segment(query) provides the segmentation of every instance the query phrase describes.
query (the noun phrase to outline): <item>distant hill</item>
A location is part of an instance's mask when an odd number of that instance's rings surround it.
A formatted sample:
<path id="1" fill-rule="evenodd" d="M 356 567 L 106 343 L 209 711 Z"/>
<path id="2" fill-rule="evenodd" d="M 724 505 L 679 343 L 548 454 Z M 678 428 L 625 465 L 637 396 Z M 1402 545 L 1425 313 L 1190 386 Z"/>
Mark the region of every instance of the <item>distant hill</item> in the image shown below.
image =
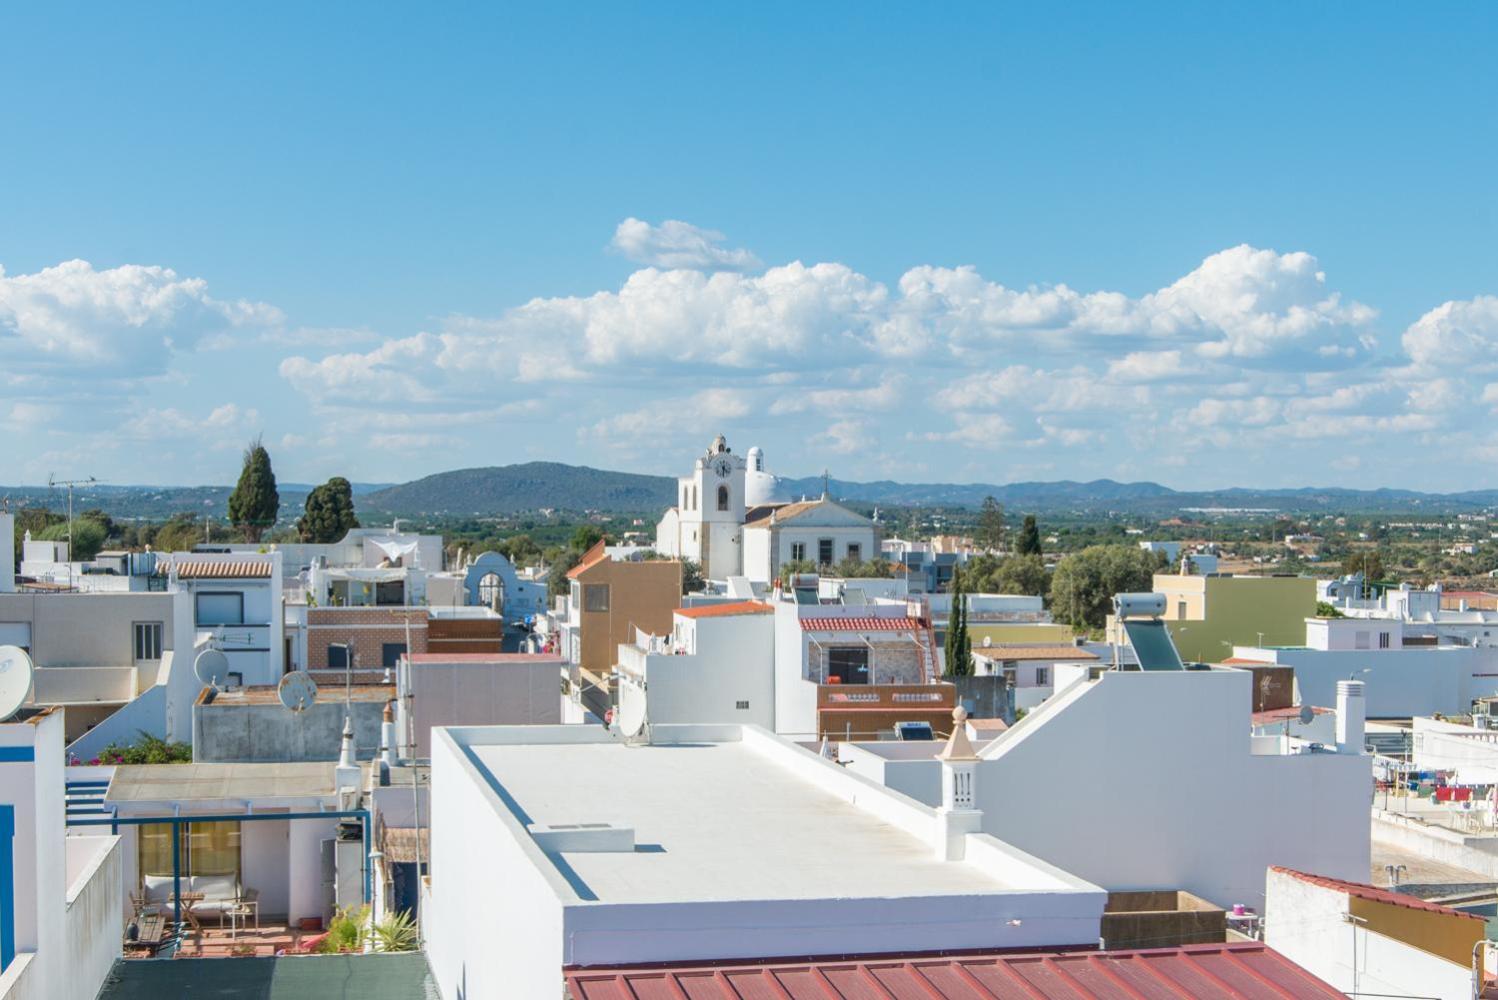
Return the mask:
<path id="1" fill-rule="evenodd" d="M 1169 516 L 1194 509 L 1243 508 L 1302 514 L 1326 513 L 1451 514 L 1498 506 L 1498 489 L 1440 495 L 1400 489 L 1357 490 L 1341 488 L 1249 489 L 1233 488 L 1211 491 L 1178 491 L 1154 482 L 1122 483 L 1110 480 L 984 484 L 902 483 L 886 480 L 865 483 L 835 479 L 828 484 L 834 498 L 866 505 L 976 507 L 990 494 L 1013 511 L 1135 514 Z M 675 502 L 675 479 L 548 462 L 533 463 L 449 471 L 399 485 L 355 483 L 356 511 L 374 521 L 393 515 L 448 517 L 494 516 L 550 508 L 574 512 L 588 510 L 654 515 Z M 95 486 L 75 491 L 74 510 L 101 507 L 116 517 L 165 518 L 182 511 L 224 517 L 230 486 Z M 0 499 L 8 499 L 12 508 L 41 505 L 63 510 L 67 492 L 42 486 L 0 487 Z M 308 484 L 281 483 L 281 522 L 293 522 L 303 509 Z M 820 476 L 785 480 L 785 491 L 792 497 L 819 497 L 824 485 Z"/>
<path id="2" fill-rule="evenodd" d="M 669 477 L 622 473 L 550 462 L 533 462 L 508 466 L 466 469 L 435 474 L 409 483 L 384 489 L 359 498 L 355 506 L 360 510 L 376 510 L 390 513 L 459 516 L 503 514 L 545 508 L 638 512 L 659 510 L 675 501 L 676 480 Z"/>

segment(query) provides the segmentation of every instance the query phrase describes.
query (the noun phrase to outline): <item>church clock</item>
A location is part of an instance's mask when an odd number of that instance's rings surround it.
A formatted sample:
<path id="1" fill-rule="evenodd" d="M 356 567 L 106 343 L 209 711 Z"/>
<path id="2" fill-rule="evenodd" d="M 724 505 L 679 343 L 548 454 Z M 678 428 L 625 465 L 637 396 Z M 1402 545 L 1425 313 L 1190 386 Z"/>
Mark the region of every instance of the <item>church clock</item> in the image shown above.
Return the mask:
<path id="1" fill-rule="evenodd" d="M 729 458 L 725 457 L 718 458 L 711 466 L 719 478 L 727 478 L 731 474 L 733 466 Z"/>

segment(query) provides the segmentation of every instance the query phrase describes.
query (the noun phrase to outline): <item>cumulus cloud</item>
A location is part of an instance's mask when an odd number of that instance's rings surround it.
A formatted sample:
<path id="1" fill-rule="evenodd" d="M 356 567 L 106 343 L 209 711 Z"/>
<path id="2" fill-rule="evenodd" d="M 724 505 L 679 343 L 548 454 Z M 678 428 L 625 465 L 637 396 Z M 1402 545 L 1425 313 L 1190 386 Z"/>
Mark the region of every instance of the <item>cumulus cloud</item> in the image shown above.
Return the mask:
<path id="1" fill-rule="evenodd" d="M 1485 295 L 1464 301 L 1449 301 L 1425 313 L 1403 333 L 1402 345 L 1415 365 L 1431 367 L 1455 367 L 1479 365 L 1490 370 L 1498 360 L 1498 296 Z"/>
<path id="2" fill-rule="evenodd" d="M 727 238 L 723 233 L 676 220 L 667 220 L 657 227 L 631 216 L 618 224 L 610 247 L 630 260 L 650 267 L 671 270 L 681 269 L 707 271 L 751 271 L 762 267 L 756 255 L 746 249 L 724 247 Z"/>
<path id="3" fill-rule="evenodd" d="M 32 274 L 8 275 L 0 268 L 0 358 L 13 369 L 65 374 L 70 377 L 99 374 L 120 379 L 151 375 L 165 371 L 174 353 L 194 348 L 204 339 L 233 329 L 274 326 L 283 321 L 278 309 L 245 300 L 225 301 L 208 296 L 206 282 L 199 278 L 185 278 L 166 267 L 131 265 L 96 271 L 86 260 L 71 260 Z"/>

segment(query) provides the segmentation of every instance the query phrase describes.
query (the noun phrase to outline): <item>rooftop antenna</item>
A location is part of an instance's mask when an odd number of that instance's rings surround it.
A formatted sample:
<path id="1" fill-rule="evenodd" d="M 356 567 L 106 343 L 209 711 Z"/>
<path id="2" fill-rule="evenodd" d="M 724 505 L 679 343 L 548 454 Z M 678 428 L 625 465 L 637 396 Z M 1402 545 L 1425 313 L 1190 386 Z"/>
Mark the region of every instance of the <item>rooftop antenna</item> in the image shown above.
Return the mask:
<path id="1" fill-rule="evenodd" d="M 824 468 L 823 477 L 823 492 L 822 497 L 824 500 L 830 498 L 830 475 L 827 469 Z"/>
<path id="2" fill-rule="evenodd" d="M 0 721 L 9 721 L 32 694 L 33 664 L 25 650 L 13 645 L 0 645 Z"/>
<path id="3" fill-rule="evenodd" d="M 57 480 L 54 475 L 49 474 L 48 488 L 66 487 L 68 494 L 68 539 L 69 585 L 71 589 L 71 564 L 74 558 L 73 531 L 73 491 L 75 486 L 84 486 L 91 485 L 97 482 L 96 477 L 90 476 L 85 479 L 71 480 Z"/>

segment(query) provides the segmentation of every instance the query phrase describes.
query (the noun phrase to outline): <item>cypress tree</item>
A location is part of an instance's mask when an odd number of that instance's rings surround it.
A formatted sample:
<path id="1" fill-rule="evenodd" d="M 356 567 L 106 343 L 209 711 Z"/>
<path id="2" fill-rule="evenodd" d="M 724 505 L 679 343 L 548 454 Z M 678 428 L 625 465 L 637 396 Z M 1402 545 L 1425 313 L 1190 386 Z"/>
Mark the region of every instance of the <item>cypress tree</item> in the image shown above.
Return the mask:
<path id="1" fill-rule="evenodd" d="M 349 530 L 360 526 L 354 511 L 351 483 L 343 477 L 333 477 L 323 484 L 314 488 L 306 498 L 304 516 L 296 523 L 300 541 L 310 543 L 329 543 L 338 541 L 346 535 Z"/>
<path id="2" fill-rule="evenodd" d="M 274 525 L 279 507 L 279 497 L 269 455 L 258 436 L 247 447 L 244 453 L 242 471 L 237 484 L 228 501 L 229 522 L 243 531 L 246 541 L 254 543 L 259 542 L 263 533 Z"/>
<path id="3" fill-rule="evenodd" d="M 968 635 L 966 597 L 961 570 L 954 570 L 951 593 L 952 604 L 944 646 L 945 672 L 948 676 L 968 676 L 972 674 L 971 643 Z"/>
<path id="4" fill-rule="evenodd" d="M 1019 537 L 1017 542 L 1016 551 L 1018 555 L 1042 555 L 1042 549 L 1040 536 L 1036 519 L 1034 515 L 1026 515 L 1024 519 Z"/>

